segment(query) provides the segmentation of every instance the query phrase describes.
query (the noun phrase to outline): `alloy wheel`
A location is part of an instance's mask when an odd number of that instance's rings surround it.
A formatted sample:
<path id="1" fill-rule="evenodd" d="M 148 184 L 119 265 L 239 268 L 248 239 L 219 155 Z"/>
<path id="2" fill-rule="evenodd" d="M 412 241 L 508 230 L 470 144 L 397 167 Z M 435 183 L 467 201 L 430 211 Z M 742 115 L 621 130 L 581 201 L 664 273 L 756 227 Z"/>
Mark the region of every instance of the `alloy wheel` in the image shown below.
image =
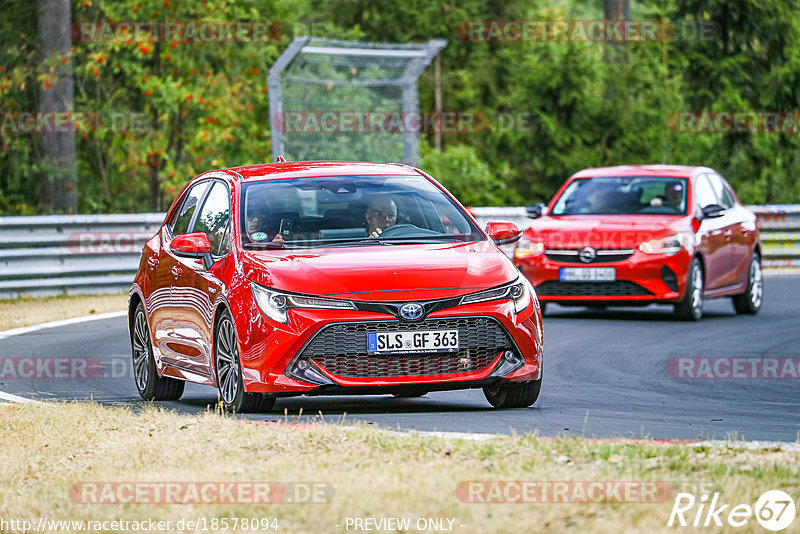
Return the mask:
<path id="1" fill-rule="evenodd" d="M 239 357 L 234 328 L 232 323 L 229 319 L 224 318 L 221 323 L 219 328 L 217 344 L 217 372 L 220 392 L 224 402 L 230 404 L 234 402 L 238 390 L 239 376 Z"/>
<path id="2" fill-rule="evenodd" d="M 147 387 L 148 373 L 149 345 L 149 335 L 147 329 L 146 319 L 143 310 L 135 315 L 134 324 L 133 347 L 133 369 L 135 382 L 139 390 L 142 391 Z"/>

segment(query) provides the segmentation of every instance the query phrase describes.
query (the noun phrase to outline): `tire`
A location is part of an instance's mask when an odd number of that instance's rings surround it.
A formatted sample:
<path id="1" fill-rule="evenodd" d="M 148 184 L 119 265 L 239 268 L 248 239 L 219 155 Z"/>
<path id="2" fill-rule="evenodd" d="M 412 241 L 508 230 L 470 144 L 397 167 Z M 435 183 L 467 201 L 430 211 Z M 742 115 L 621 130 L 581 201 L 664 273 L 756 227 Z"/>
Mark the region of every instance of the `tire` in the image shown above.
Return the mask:
<path id="1" fill-rule="evenodd" d="M 515 383 L 501 383 L 495 386 L 491 386 L 483 388 L 484 395 L 489 403 L 495 408 L 517 408 L 528 407 L 534 404 L 538 398 L 540 393 L 542 380 Z"/>
<path id="2" fill-rule="evenodd" d="M 679 303 L 674 305 L 674 314 L 677 319 L 687 321 L 698 321 L 702 317 L 703 309 L 704 274 L 699 259 L 695 257 L 691 260 L 687 281 L 685 294 L 683 300 Z"/>
<path id="3" fill-rule="evenodd" d="M 153 401 L 172 401 L 180 399 L 184 390 L 185 382 L 181 380 L 159 376 L 155 364 L 152 345 L 150 339 L 149 328 L 143 306 L 140 302 L 135 309 L 131 332 L 131 339 L 134 381 L 140 395 L 144 400 Z"/>
<path id="4" fill-rule="evenodd" d="M 541 315 L 544 316 L 546 312 L 547 304 L 547 302 L 541 302 L 540 300 L 540 307 Z"/>
<path id="5" fill-rule="evenodd" d="M 230 313 L 226 309 L 220 316 L 215 328 L 214 347 L 214 365 L 216 372 L 220 400 L 226 411 L 237 413 L 265 412 L 272 409 L 275 399 L 264 395 L 245 392 L 242 377 L 236 333 Z"/>
<path id="6" fill-rule="evenodd" d="M 745 292 L 740 295 L 735 295 L 732 299 L 735 310 L 739 314 L 752 315 L 757 314 L 761 307 L 763 302 L 763 277 L 761 267 L 761 259 L 758 253 L 754 253 L 751 259 L 748 282 Z"/>

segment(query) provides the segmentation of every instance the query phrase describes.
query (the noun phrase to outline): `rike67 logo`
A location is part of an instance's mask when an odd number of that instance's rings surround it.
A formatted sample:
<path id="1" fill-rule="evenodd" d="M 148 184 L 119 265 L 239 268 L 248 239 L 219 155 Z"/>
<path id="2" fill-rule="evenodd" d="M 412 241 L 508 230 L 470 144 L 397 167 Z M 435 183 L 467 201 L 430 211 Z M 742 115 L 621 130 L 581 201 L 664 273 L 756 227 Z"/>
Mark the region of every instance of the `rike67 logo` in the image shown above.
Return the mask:
<path id="1" fill-rule="evenodd" d="M 782 531 L 791 525 L 796 515 L 796 507 L 793 498 L 785 492 L 780 490 L 769 490 L 762 494 L 757 500 L 754 506 L 747 504 L 741 504 L 733 505 L 720 502 L 720 493 L 714 493 L 709 501 L 709 495 L 704 494 L 698 499 L 690 493 L 677 493 L 667 525 L 683 527 L 721 527 L 726 523 L 731 527 L 741 527 L 747 525 L 753 517 L 764 528 L 771 531 Z"/>

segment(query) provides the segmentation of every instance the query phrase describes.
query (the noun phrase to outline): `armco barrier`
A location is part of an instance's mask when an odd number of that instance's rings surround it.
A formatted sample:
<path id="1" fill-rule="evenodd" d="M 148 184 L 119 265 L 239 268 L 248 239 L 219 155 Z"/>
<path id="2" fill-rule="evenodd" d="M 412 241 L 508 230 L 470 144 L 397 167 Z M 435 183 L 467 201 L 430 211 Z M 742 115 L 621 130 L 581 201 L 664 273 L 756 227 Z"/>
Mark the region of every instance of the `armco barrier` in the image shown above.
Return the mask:
<path id="1" fill-rule="evenodd" d="M 146 213 L 144 214 L 8 217 L 0 217 L 0 298 L 14 298 L 21 295 L 34 296 L 120 292 L 128 290 L 138 266 L 142 247 L 147 240 L 152 237 L 163 220 L 164 214 Z"/>
<path id="2" fill-rule="evenodd" d="M 756 214 L 760 222 L 763 247 L 763 266 L 771 268 L 794 267 L 800 267 L 800 205 L 756 205 L 747 207 Z M 525 208 L 521 207 L 483 207 L 470 210 L 481 225 L 493 219 L 509 220 L 518 224 L 522 229 L 530 225 L 531 220 L 527 218 Z M 508 253 L 513 252 L 513 247 L 502 247 Z"/>
<path id="3" fill-rule="evenodd" d="M 34 296 L 120 292 L 128 290 L 138 265 L 142 245 L 156 232 L 165 214 L 155 213 L 144 214 L 8 217 L 0 217 L 0 298 L 14 298 L 21 295 Z M 761 234 L 764 245 L 764 266 L 769 267 L 800 267 L 800 205 L 771 206 L 750 206 L 758 216 L 762 227 Z M 523 207 L 485 207 L 471 209 L 481 226 L 491 219 L 512 220 L 524 228 L 531 223 Z M 513 246 L 503 248 L 510 254 L 513 250 Z"/>

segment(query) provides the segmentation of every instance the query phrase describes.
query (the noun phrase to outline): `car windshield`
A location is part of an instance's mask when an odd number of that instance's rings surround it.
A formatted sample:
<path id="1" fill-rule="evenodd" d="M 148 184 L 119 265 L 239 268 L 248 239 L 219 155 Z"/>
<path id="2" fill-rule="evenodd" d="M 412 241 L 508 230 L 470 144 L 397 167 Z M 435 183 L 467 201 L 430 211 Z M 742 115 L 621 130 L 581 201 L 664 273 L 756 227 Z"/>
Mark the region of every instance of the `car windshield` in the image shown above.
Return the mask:
<path id="1" fill-rule="evenodd" d="M 249 248 L 293 248 L 352 244 L 367 245 L 381 245 L 397 243 L 467 241 L 477 241 L 485 238 L 477 227 L 449 197 L 423 176 L 339 176 L 255 181 L 243 184 L 241 204 L 244 208 L 241 219 L 242 245 Z"/>
<path id="2" fill-rule="evenodd" d="M 556 203 L 551 214 L 555 216 L 564 215 L 638 214 L 647 215 L 685 215 L 687 204 L 687 179 L 670 177 L 594 177 L 577 179 L 570 183 Z"/>

